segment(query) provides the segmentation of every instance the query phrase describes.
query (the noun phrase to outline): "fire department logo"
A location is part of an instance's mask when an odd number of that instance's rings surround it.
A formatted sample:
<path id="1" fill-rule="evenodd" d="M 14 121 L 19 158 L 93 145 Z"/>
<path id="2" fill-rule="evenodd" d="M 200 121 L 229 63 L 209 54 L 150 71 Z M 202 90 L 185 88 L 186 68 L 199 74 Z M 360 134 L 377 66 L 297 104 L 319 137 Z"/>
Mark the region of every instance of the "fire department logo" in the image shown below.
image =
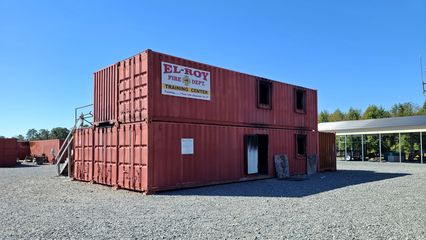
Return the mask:
<path id="1" fill-rule="evenodd" d="M 186 87 L 187 86 L 191 83 L 190 82 L 189 77 L 188 76 L 184 76 L 182 80 L 182 81 Z"/>

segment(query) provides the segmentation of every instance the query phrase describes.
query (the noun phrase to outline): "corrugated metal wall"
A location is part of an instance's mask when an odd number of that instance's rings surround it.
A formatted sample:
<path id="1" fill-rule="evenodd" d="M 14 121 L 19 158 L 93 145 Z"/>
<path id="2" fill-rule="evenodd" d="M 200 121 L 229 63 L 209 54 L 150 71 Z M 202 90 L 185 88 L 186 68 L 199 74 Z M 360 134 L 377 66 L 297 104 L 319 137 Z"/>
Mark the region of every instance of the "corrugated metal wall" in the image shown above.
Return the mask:
<path id="1" fill-rule="evenodd" d="M 149 189 L 154 191 L 187 186 L 191 186 L 215 183 L 227 181 L 237 181 L 246 177 L 244 165 L 244 135 L 265 134 L 269 136 L 268 169 L 268 175 L 274 176 L 274 169 L 273 156 L 277 154 L 287 154 L 289 158 L 290 170 L 291 174 L 306 174 L 306 156 L 301 158 L 296 155 L 296 149 L 295 140 L 298 133 L 307 134 L 307 155 L 316 154 L 317 137 L 315 132 L 310 132 L 281 129 L 238 127 L 234 127 L 215 125 L 156 122 L 154 122 L 150 126 L 154 133 L 153 146 L 152 144 L 153 152 L 149 157 L 153 159 L 149 166 Z M 194 139 L 194 154 L 186 155 L 181 154 L 181 138 L 190 138 Z"/>
<path id="2" fill-rule="evenodd" d="M 152 63 L 149 67 L 150 76 L 149 83 L 151 87 L 149 97 L 151 101 L 150 116 L 153 120 L 183 122 L 193 123 L 194 122 L 219 124 L 224 125 L 255 125 L 278 126 L 285 127 L 291 129 L 306 129 L 317 130 L 317 94 L 315 90 L 305 88 L 274 81 L 272 83 L 272 110 L 257 108 L 257 91 L 258 77 L 212 66 L 188 60 L 154 52 L 149 52 L 149 56 L 152 57 Z M 188 98 L 170 96 L 161 94 L 161 63 L 162 61 L 194 68 L 210 72 L 211 101 L 196 100 Z M 295 112 L 295 89 L 302 89 L 306 91 L 306 114 Z"/>
<path id="3" fill-rule="evenodd" d="M 85 128 L 81 129 L 77 129 L 74 135 L 74 178 L 81 181 L 86 181 L 88 182 L 93 181 L 93 167 L 94 163 L 93 158 L 94 153 L 93 148 L 93 128 Z"/>
<path id="4" fill-rule="evenodd" d="M 273 154 L 288 154 L 290 162 L 290 174 L 306 174 L 306 156 L 301 157 L 296 155 L 296 134 L 307 134 L 307 155 L 318 154 L 317 129 L 317 94 L 315 90 L 272 81 L 272 110 L 258 108 L 258 77 L 224 69 L 147 50 L 141 53 L 95 73 L 94 123 L 106 122 L 113 123 L 112 127 L 104 128 L 94 127 L 93 132 L 94 152 L 92 180 L 102 184 L 140 191 L 152 191 L 219 182 L 240 180 L 246 177 L 244 166 L 244 136 L 248 134 L 267 134 L 269 138 L 268 175 L 274 176 Z M 161 91 L 161 61 L 211 72 L 210 79 L 211 100 L 209 101 L 163 95 Z M 306 91 L 306 114 L 295 111 L 295 89 L 300 89 Z M 195 153 L 191 155 L 182 155 L 180 151 L 180 138 L 193 138 L 195 142 Z M 92 177 L 78 177 L 86 180 Z M 83 156 L 78 159 L 90 159 Z"/>
<path id="5" fill-rule="evenodd" d="M 115 122 L 117 118 L 118 108 L 118 100 L 117 102 L 118 94 L 118 68 L 117 63 L 108 67 L 98 71 L 94 73 L 94 106 L 93 110 L 94 116 L 93 122 L 96 124 L 102 122 Z"/>
<path id="6" fill-rule="evenodd" d="M 16 165 L 16 161 L 18 157 L 19 153 L 18 147 L 16 139 L 0 139 L 0 167 L 7 167 L 14 166 Z"/>
<path id="7" fill-rule="evenodd" d="M 115 186 L 117 181 L 117 148 L 118 136 L 117 127 L 100 127 L 94 129 L 94 171 L 93 180 L 94 182 L 110 186 Z"/>
<path id="8" fill-rule="evenodd" d="M 125 60 L 118 63 L 119 71 L 119 99 L 118 104 L 119 112 L 118 121 L 121 123 L 127 123 L 143 121 L 148 117 L 148 87 L 147 60 L 148 62 L 146 51 L 133 57 Z"/>
<path id="9" fill-rule="evenodd" d="M 318 132 L 319 155 L 319 170 L 322 171 L 336 171 L 336 147 L 335 140 L 336 138 L 334 133 L 320 132 Z"/>
<path id="10" fill-rule="evenodd" d="M 47 158 L 48 162 L 53 163 L 54 161 L 53 155 L 51 153 L 52 148 L 56 157 L 57 156 L 61 147 L 63 143 L 63 140 L 57 139 L 51 139 L 49 140 L 44 140 L 30 141 L 29 143 L 30 147 L 30 151 L 32 155 L 36 155 L 41 156 L 43 153 Z"/>

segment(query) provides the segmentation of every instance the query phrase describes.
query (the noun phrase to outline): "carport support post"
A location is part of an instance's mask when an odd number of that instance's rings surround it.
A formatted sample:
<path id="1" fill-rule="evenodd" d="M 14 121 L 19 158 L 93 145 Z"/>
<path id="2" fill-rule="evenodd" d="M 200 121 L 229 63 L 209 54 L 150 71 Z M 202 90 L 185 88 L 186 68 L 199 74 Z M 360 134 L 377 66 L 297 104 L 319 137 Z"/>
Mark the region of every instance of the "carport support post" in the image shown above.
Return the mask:
<path id="1" fill-rule="evenodd" d="M 364 161 L 364 136 L 362 133 L 361 137 L 362 151 L 362 161 Z"/>
<path id="2" fill-rule="evenodd" d="M 344 160 L 347 160 L 347 135 L 345 135 L 345 153 Z"/>
<path id="3" fill-rule="evenodd" d="M 401 133 L 399 133 L 398 141 L 399 145 L 399 156 L 400 164 L 402 162 L 402 158 L 401 145 Z"/>
<path id="4" fill-rule="evenodd" d="M 421 158 L 421 162 L 423 165 L 423 145 L 422 136 L 422 132 L 420 132 L 420 144 Z"/>
<path id="5" fill-rule="evenodd" d="M 382 151 L 381 142 L 381 135 L 379 132 L 379 162 L 383 161 L 382 160 L 381 157 L 382 159 L 382 153 L 381 149 Z"/>

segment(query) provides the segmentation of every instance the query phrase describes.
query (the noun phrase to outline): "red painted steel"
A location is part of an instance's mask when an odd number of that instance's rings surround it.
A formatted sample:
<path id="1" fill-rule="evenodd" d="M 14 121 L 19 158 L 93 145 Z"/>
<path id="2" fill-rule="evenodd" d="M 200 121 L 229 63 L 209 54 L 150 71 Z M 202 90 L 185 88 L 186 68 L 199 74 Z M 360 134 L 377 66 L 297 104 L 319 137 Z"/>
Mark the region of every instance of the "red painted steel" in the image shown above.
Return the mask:
<path id="1" fill-rule="evenodd" d="M 59 150 L 63 143 L 63 140 L 57 139 L 52 139 L 50 140 L 44 140 L 30 141 L 29 146 L 30 144 L 30 149 L 31 155 L 40 155 L 44 154 L 49 162 L 52 163 L 54 162 L 54 157 L 51 153 L 52 148 L 54 151 L 55 156 L 58 154 Z"/>
<path id="2" fill-rule="evenodd" d="M 144 52 L 135 56 L 120 62 L 117 65 L 119 70 L 118 85 L 118 90 L 119 94 L 118 107 L 119 110 L 118 121 L 122 123 L 127 123 L 143 121 L 147 118 L 148 112 L 148 93 L 147 56 L 147 52 Z"/>
<path id="3" fill-rule="evenodd" d="M 141 191 L 146 191 L 148 188 L 147 182 L 148 172 L 148 125 L 145 123 L 138 123 L 134 124 L 128 124 L 120 125 L 119 132 L 119 148 L 118 161 L 119 165 L 118 174 L 118 187 Z"/>
<path id="4" fill-rule="evenodd" d="M 94 153 L 93 148 L 93 128 L 84 128 L 82 129 L 77 129 L 74 135 L 74 178 L 77 180 L 90 182 L 93 181 L 93 167 L 94 163 L 93 158 Z"/>
<path id="5" fill-rule="evenodd" d="M 115 186 L 117 182 L 117 146 L 118 148 L 117 139 L 118 141 L 117 127 L 102 127 L 94 129 L 94 164 L 93 181 L 98 183 L 111 186 Z"/>
<path id="6" fill-rule="evenodd" d="M 336 147 L 335 140 L 336 138 L 334 133 L 318 132 L 319 155 L 319 171 L 336 171 Z"/>
<path id="7" fill-rule="evenodd" d="M 26 156 L 32 155 L 31 154 L 29 143 L 28 141 L 19 141 L 17 142 L 18 150 L 18 158 L 22 160 L 26 158 Z"/>
<path id="8" fill-rule="evenodd" d="M 93 122 L 96 124 L 106 122 L 114 122 L 117 118 L 118 108 L 117 110 L 118 104 L 117 98 L 118 96 L 118 68 L 117 64 L 115 64 L 98 71 L 94 73 L 94 118 Z"/>
<path id="9" fill-rule="evenodd" d="M 15 166 L 19 153 L 17 141 L 16 139 L 0 139 L 0 167 L 8 167 Z"/>
<path id="10" fill-rule="evenodd" d="M 317 91 L 271 80 L 272 92 L 272 109 L 258 108 L 258 77 L 147 50 L 95 73 L 94 121 L 96 126 L 90 131 L 78 131 L 79 139 L 91 134 L 93 144 L 92 153 L 81 151 L 75 166 L 77 179 L 85 180 L 132 190 L 151 192 L 183 187 L 244 180 L 251 176 L 245 175 L 244 150 L 244 136 L 250 134 L 267 134 L 269 139 L 268 158 L 268 176 L 274 176 L 273 155 L 286 153 L 289 157 L 290 171 L 292 175 L 306 173 L 306 156 L 314 154 L 318 156 L 317 115 Z M 211 101 L 170 96 L 161 94 L 161 61 L 211 72 L 210 81 Z M 296 155 L 296 134 L 307 134 L 307 154 L 302 157 Z M 181 138 L 193 138 L 195 142 L 195 153 L 191 155 L 181 155 Z M 306 111 L 295 111 L 296 90 L 303 90 L 306 94 Z M 91 176 L 81 176 L 82 171 L 90 174 L 90 170 L 81 170 L 85 159 L 90 159 L 89 154 L 93 155 Z M 103 122 L 112 123 L 110 127 L 96 127 Z M 85 144 L 79 142 L 74 148 L 84 148 Z"/>
<path id="11" fill-rule="evenodd" d="M 268 176 L 274 176 L 274 169 L 273 156 L 277 154 L 287 154 L 289 158 L 290 171 L 291 175 L 306 173 L 306 157 L 302 158 L 297 157 L 295 144 L 296 134 L 307 134 L 307 155 L 316 154 L 317 150 L 317 132 L 295 130 L 225 126 L 198 124 L 166 123 L 156 122 L 150 125 L 154 134 L 152 142 L 153 151 L 149 158 L 149 178 L 148 182 L 150 191 L 164 190 L 182 187 L 193 186 L 232 181 L 238 181 L 246 178 L 244 166 L 244 135 L 265 134 L 269 137 L 268 160 Z M 194 155 L 181 155 L 181 138 L 194 138 Z"/>
<path id="12" fill-rule="evenodd" d="M 298 129 L 310 129 L 317 130 L 317 91 L 272 80 L 272 101 L 273 105 L 271 110 L 257 107 L 257 86 L 259 77 L 208 65 L 148 50 L 141 53 L 95 73 L 94 122 L 107 121 L 125 123 L 144 121 L 149 116 L 151 120 L 182 122 L 192 123 L 197 122 L 208 124 L 235 125 L 242 126 L 246 125 L 251 126 L 255 125 L 278 126 L 285 128 Z M 211 101 L 206 101 L 165 95 L 161 94 L 161 65 L 163 61 L 211 72 Z M 306 91 L 306 109 L 305 114 L 295 111 L 295 89 L 301 89 Z M 115 86 L 115 91 L 110 83 L 118 82 Z M 105 74 L 106 70 L 115 74 Z M 112 109 L 118 109 L 118 113 Z M 119 95 L 117 100 L 116 91 Z M 116 76 L 118 71 L 118 81 Z"/>
<path id="13" fill-rule="evenodd" d="M 149 50 L 148 55 L 151 61 L 148 69 L 149 81 L 149 115 L 153 120 L 181 122 L 186 122 L 190 123 L 199 122 L 211 124 L 253 126 L 259 125 L 276 126 L 291 129 L 302 129 L 317 130 L 317 91 L 272 80 L 272 110 L 257 108 L 257 89 L 258 77 L 196 62 L 159 53 Z M 211 100 L 209 101 L 163 95 L 161 92 L 161 62 L 166 62 L 185 66 L 211 72 L 210 80 Z M 306 91 L 306 113 L 299 113 L 295 111 L 295 89 L 302 89 Z"/>

